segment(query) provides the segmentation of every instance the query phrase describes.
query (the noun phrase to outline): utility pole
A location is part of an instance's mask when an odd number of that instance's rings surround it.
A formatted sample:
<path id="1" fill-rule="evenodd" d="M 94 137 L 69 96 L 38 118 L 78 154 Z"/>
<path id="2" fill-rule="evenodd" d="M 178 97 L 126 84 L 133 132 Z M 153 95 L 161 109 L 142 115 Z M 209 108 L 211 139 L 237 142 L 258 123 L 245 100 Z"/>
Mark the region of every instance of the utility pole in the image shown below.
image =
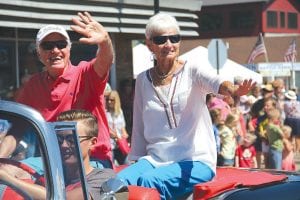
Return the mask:
<path id="1" fill-rule="evenodd" d="M 159 0 L 154 0 L 154 12 L 155 14 L 159 13 Z"/>

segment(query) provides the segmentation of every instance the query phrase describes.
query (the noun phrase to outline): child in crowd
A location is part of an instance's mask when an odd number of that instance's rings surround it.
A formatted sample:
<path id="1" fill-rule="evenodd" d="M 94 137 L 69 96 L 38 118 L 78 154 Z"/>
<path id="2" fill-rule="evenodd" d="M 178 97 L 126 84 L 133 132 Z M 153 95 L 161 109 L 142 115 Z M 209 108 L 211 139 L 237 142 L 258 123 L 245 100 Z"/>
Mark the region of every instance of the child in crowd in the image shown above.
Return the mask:
<path id="1" fill-rule="evenodd" d="M 236 149 L 237 142 L 236 141 L 236 133 L 235 129 L 237 125 L 239 118 L 237 115 L 232 114 L 228 114 L 226 118 L 225 123 L 220 123 L 219 128 L 219 132 L 221 143 L 221 149 L 218 160 L 218 165 L 223 166 L 234 166 L 235 153 Z"/>
<path id="2" fill-rule="evenodd" d="M 294 148 L 293 143 L 291 137 L 292 128 L 290 126 L 284 125 L 282 126 L 283 138 L 283 143 L 282 162 L 282 168 L 283 170 L 294 171 L 296 170 L 296 166 L 294 158 Z"/>
<path id="3" fill-rule="evenodd" d="M 282 169 L 282 161 L 283 141 L 283 133 L 281 127 L 281 114 L 279 110 L 280 109 L 274 108 L 268 112 L 268 123 L 266 127 L 266 131 L 269 144 L 269 152 L 268 156 L 269 160 L 269 166 L 267 166 L 271 169 L 275 169 L 280 170 Z"/>
<path id="4" fill-rule="evenodd" d="M 219 154 L 220 152 L 220 148 L 221 146 L 219 133 L 218 126 L 220 122 L 221 116 L 221 110 L 217 108 L 210 110 L 210 114 L 212 121 L 213 129 L 216 142 L 217 153 Z"/>
<path id="5" fill-rule="evenodd" d="M 235 167 L 250 168 L 257 168 L 256 152 L 255 148 L 253 144 L 257 137 L 253 134 L 249 133 L 245 133 L 247 134 L 244 136 L 242 141 L 240 145 L 239 144 L 236 150 L 235 161 Z"/>
<path id="6" fill-rule="evenodd" d="M 216 95 L 212 93 L 211 93 L 207 95 L 206 102 L 207 106 L 209 110 L 216 109 L 220 109 L 221 113 L 220 111 L 221 116 L 221 120 L 225 121 L 226 118 L 229 113 L 231 113 L 231 108 L 228 102 L 230 98 L 228 97 L 223 98 L 223 99 Z M 225 99 L 228 99 L 226 102 Z"/>
<path id="7" fill-rule="evenodd" d="M 258 166 L 260 168 L 269 168 L 268 164 L 269 158 L 268 160 L 269 150 L 269 144 L 267 135 L 266 130 L 266 128 L 269 122 L 268 115 L 269 111 L 276 108 L 276 102 L 273 98 L 269 97 L 265 99 L 264 98 L 263 114 L 257 118 L 256 125 L 255 133 L 257 137 L 257 139 L 254 144 L 257 152 L 257 156 Z"/>

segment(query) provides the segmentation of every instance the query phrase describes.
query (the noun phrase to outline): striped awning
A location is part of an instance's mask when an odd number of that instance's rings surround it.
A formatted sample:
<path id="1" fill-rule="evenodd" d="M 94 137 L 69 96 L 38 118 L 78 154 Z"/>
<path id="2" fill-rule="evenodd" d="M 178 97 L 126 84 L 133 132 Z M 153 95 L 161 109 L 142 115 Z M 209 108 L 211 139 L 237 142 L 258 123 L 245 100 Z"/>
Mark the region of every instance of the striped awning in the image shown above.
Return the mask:
<path id="1" fill-rule="evenodd" d="M 75 16 L 78 11 L 87 11 L 91 13 L 95 19 L 105 26 L 108 31 L 114 33 L 125 33 L 144 34 L 145 26 L 150 16 L 154 14 L 154 0 L 92 0 L 76 0 L 54 1 L 40 1 L 18 0 L 10 0 L 6 1 L 0 1 L 0 27 L 11 27 L 31 29 L 38 29 L 47 24 L 59 24 L 65 26 L 66 30 L 70 30 L 71 18 Z M 165 12 L 175 16 L 179 23 L 181 30 L 181 34 L 184 36 L 198 36 L 198 28 L 196 11 L 199 11 L 201 7 L 201 1 L 197 0 L 160 0 L 160 12 Z"/>

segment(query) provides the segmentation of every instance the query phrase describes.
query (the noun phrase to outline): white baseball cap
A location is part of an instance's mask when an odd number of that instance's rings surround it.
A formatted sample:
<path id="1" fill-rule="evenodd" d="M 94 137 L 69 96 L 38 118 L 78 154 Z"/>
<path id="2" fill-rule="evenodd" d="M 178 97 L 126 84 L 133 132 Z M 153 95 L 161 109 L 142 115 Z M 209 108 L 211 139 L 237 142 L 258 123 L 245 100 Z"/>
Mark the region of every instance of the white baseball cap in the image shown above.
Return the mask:
<path id="1" fill-rule="evenodd" d="M 47 36 L 52 33 L 58 33 L 62 35 L 66 38 L 68 43 L 70 44 L 70 40 L 69 36 L 67 32 L 62 26 L 58 25 L 51 24 L 43 27 L 38 31 L 36 38 L 36 43 L 37 47 L 38 47 L 42 40 Z"/>

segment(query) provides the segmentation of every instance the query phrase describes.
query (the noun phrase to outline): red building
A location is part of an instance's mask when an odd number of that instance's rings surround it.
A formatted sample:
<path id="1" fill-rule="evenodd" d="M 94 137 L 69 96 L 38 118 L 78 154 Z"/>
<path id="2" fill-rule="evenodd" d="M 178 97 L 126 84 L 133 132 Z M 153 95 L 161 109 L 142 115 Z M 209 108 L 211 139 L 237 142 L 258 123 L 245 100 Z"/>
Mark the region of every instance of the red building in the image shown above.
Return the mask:
<path id="1" fill-rule="evenodd" d="M 300 23 L 299 4 L 294 0 L 255 0 L 257 1 L 249 0 L 227 0 L 221 1 L 217 4 L 210 0 L 203 0 L 202 10 L 198 13 L 200 30 L 200 38 L 206 38 L 217 37 L 224 38 L 228 37 L 257 36 L 260 31 L 265 35 L 270 34 L 298 34 L 299 37 L 300 30 L 299 21 Z"/>
<path id="2" fill-rule="evenodd" d="M 284 62 L 284 55 L 293 39 L 296 39 L 296 49 L 298 53 L 298 63 L 300 55 L 300 0 L 225 0 L 221 1 L 213 0 L 202 0 L 203 3 L 201 11 L 197 13 L 199 20 L 199 39 L 191 39 L 183 42 L 181 52 L 183 53 L 194 47 L 201 45 L 206 47 L 212 38 L 220 38 L 228 44 L 228 57 L 233 60 L 241 64 L 246 64 L 249 56 L 257 40 L 259 33 L 262 33 L 265 46 L 267 51 L 267 55 L 256 56 L 255 63 L 261 63 L 266 62 L 273 63 Z M 296 77 L 300 73 L 300 69 L 296 69 Z M 300 80 L 296 79 L 296 85 L 300 86 Z"/>

